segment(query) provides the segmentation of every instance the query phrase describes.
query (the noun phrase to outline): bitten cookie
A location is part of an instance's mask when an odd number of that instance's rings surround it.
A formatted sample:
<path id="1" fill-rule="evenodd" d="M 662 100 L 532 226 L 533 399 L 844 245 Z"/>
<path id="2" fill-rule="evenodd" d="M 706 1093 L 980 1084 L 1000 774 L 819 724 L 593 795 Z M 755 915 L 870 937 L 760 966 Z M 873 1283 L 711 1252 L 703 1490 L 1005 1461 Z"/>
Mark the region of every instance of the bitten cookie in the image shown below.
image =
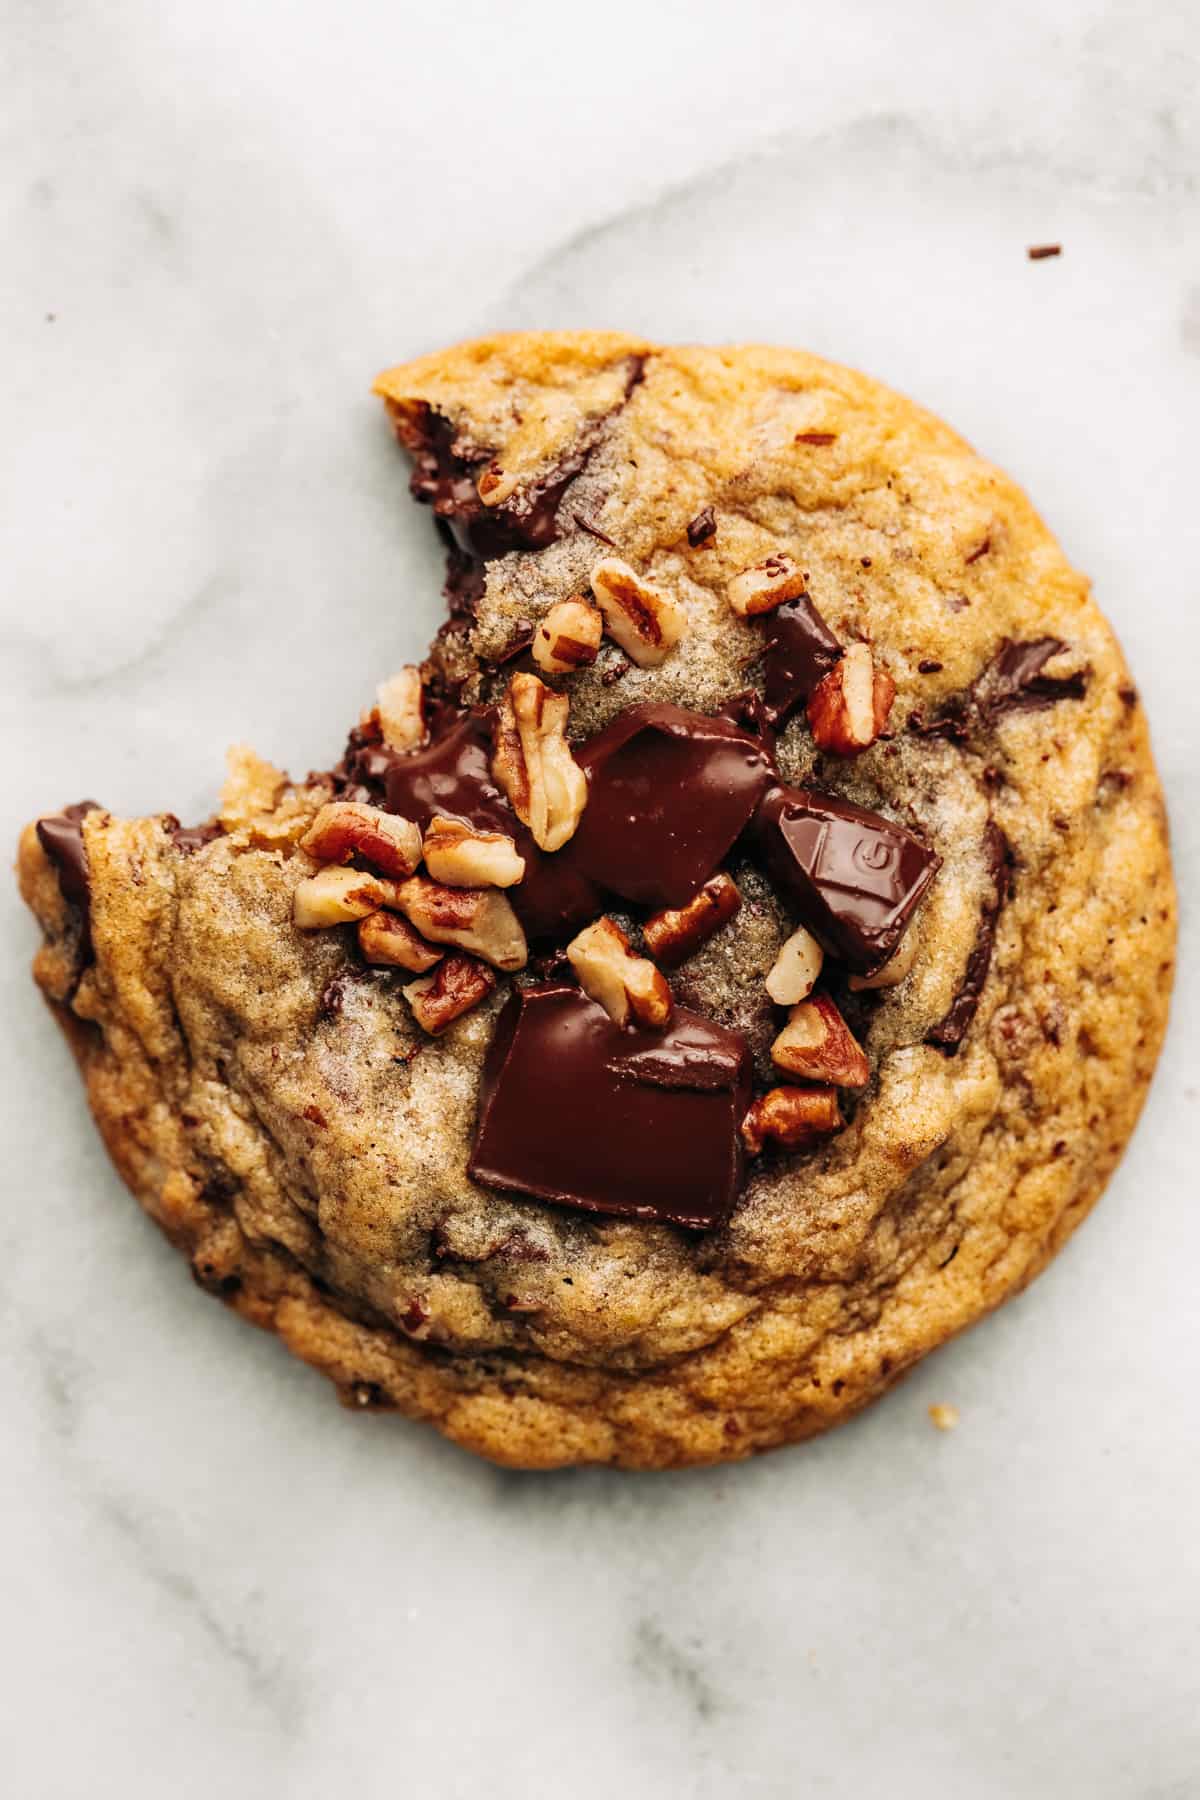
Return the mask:
<path id="1" fill-rule="evenodd" d="M 376 386 L 449 551 L 448 618 L 424 666 L 387 675 L 333 768 L 296 782 L 240 750 L 214 819 L 186 830 L 170 815 L 130 821 L 85 802 L 27 828 L 19 878 L 45 934 L 34 971 L 75 1046 L 97 1121 L 122 1176 L 211 1290 L 328 1374 L 350 1405 L 397 1408 L 497 1462 L 530 1468 L 594 1462 L 656 1468 L 733 1459 L 814 1434 L 866 1405 L 919 1358 L 1031 1280 L 1098 1197 L 1135 1123 L 1166 1026 L 1175 905 L 1163 806 L 1138 697 L 1107 624 L 1022 493 L 936 419 L 865 377 L 797 352 L 754 347 L 667 349 L 613 334 L 524 334 L 477 341 L 387 372 Z"/>

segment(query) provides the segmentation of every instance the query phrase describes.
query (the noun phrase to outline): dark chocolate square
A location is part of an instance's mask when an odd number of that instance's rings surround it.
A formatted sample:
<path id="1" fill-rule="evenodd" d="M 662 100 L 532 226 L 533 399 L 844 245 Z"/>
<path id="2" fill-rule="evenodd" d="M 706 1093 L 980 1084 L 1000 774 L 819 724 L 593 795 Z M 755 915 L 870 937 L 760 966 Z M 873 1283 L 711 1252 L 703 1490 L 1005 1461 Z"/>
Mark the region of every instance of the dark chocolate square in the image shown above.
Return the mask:
<path id="1" fill-rule="evenodd" d="M 592 1212 L 708 1230 L 726 1221 L 739 1194 L 742 1172 L 740 1125 L 751 1100 L 751 1058 L 744 1038 L 695 1013 L 679 1010 L 666 1030 L 650 1032 L 617 1028 L 601 1007 L 567 982 L 550 982 L 513 991 L 499 1018 L 484 1068 L 475 1141 L 468 1167 L 472 1178 L 493 1187 Z"/>

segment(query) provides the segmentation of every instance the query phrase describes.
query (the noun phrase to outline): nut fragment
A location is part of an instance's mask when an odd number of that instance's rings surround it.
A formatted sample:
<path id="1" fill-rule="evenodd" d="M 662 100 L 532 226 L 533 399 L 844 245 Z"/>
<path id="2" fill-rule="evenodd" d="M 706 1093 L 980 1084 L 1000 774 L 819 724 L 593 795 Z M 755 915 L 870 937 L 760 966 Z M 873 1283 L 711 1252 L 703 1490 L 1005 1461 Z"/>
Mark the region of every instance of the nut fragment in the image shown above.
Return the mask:
<path id="1" fill-rule="evenodd" d="M 320 862 L 336 864 L 347 862 L 356 854 L 388 876 L 402 877 L 412 873 L 421 861 L 421 832 L 413 822 L 364 803 L 347 801 L 334 801 L 321 806 L 311 826 L 299 841 L 300 847 Z"/>
<path id="2" fill-rule="evenodd" d="M 788 1073 L 812 1081 L 851 1087 L 864 1086 L 871 1076 L 866 1056 L 850 1031 L 833 1001 L 826 995 L 793 1006 L 787 1025 L 771 1046 L 772 1060 Z"/>
<path id="3" fill-rule="evenodd" d="M 820 974 L 823 963 L 823 953 L 815 938 L 802 926 L 790 935 L 781 948 L 765 982 L 768 995 L 776 1004 L 792 1006 L 808 998 Z"/>
<path id="4" fill-rule="evenodd" d="M 507 898 L 495 888 L 464 889 L 441 884 L 417 875 L 397 887 L 394 902 L 422 935 L 433 942 L 451 944 L 473 953 L 499 969 L 511 971 L 524 967 L 527 960 L 527 946 L 522 928 Z"/>
<path id="5" fill-rule="evenodd" d="M 667 968 L 677 967 L 697 952 L 703 944 L 737 913 L 742 903 L 741 894 L 728 874 L 721 872 L 711 878 L 683 908 L 662 910 L 649 917 L 642 929 L 647 948 Z"/>
<path id="6" fill-rule="evenodd" d="M 433 974 L 407 984 L 402 990 L 413 1011 L 417 1023 L 430 1035 L 438 1036 L 453 1022 L 487 997 L 496 987 L 496 977 L 485 965 L 468 955 L 454 954 L 446 957 Z"/>
<path id="7" fill-rule="evenodd" d="M 683 607 L 660 587 L 638 576 L 629 564 L 618 558 L 610 557 L 601 560 L 591 569 L 591 586 L 603 614 L 607 632 L 632 661 L 641 667 L 658 667 L 681 639 L 687 627 L 687 616 Z"/>
<path id="8" fill-rule="evenodd" d="M 501 504 L 515 493 L 520 483 L 518 474 L 505 471 L 499 464 L 493 461 L 479 476 L 476 486 L 480 500 L 487 506 L 496 506 Z"/>
<path id="9" fill-rule="evenodd" d="M 847 984 L 852 991 L 874 990 L 893 987 L 902 982 L 910 971 L 914 963 L 918 946 L 918 933 L 910 930 L 890 959 L 873 974 L 868 976 L 851 974 Z"/>
<path id="10" fill-rule="evenodd" d="M 665 978 L 650 960 L 632 955 L 624 931 L 611 919 L 604 916 L 580 932 L 567 947 L 566 954 L 585 992 L 605 1008 L 613 1022 L 622 1027 L 631 1021 L 640 1026 L 654 1028 L 667 1025 L 672 1013 L 672 996 Z"/>
<path id="11" fill-rule="evenodd" d="M 381 910 L 361 919 L 358 929 L 359 947 L 366 961 L 374 965 L 404 968 L 414 973 L 424 974 L 442 960 L 445 953 L 426 942 L 405 918 Z"/>
<path id="12" fill-rule="evenodd" d="M 819 748 L 844 756 L 855 755 L 871 746 L 885 727 L 895 694 L 895 681 L 885 672 L 875 670 L 870 648 L 862 642 L 849 645 L 841 661 L 823 677 L 808 699 L 807 710 L 813 738 Z"/>
<path id="13" fill-rule="evenodd" d="M 556 852 L 573 835 L 587 801 L 587 779 L 574 760 L 565 736 L 570 704 L 565 695 L 555 695 L 536 676 L 521 674 L 513 676 L 499 713 L 492 772 L 522 822 L 527 825 L 540 849 Z"/>
<path id="14" fill-rule="evenodd" d="M 422 682 L 419 667 L 407 665 L 395 675 L 380 685 L 377 691 L 377 711 L 384 744 L 393 749 L 403 751 L 415 749 L 423 742 L 425 735 Z"/>
<path id="15" fill-rule="evenodd" d="M 794 1087 L 782 1086 L 770 1090 L 754 1102 L 741 1125 L 741 1134 L 750 1154 L 757 1155 L 768 1137 L 788 1149 L 801 1148 L 819 1137 L 840 1130 L 842 1123 L 836 1090 L 830 1086 Z"/>
<path id="16" fill-rule="evenodd" d="M 781 553 L 775 553 L 733 578 L 726 587 L 727 598 L 734 611 L 743 617 L 755 616 L 774 609 L 785 602 L 798 598 L 806 592 L 806 575 L 791 558 Z"/>
<path id="17" fill-rule="evenodd" d="M 514 840 L 505 833 L 476 830 L 455 819 L 438 816 L 431 821 L 424 839 L 424 859 L 429 875 L 436 881 L 455 887 L 509 887 L 521 882 L 525 872 L 525 860 L 517 852 Z"/>
<path id="18" fill-rule="evenodd" d="M 596 659 L 603 632 L 602 620 L 598 611 L 581 600 L 561 601 L 551 607 L 535 633 L 532 644 L 534 662 L 547 673 L 564 674 L 589 665 Z"/>
<path id="19" fill-rule="evenodd" d="M 293 893 L 293 920 L 297 927 L 306 930 L 322 929 L 364 917 L 382 908 L 396 905 L 399 890 L 394 882 L 382 879 L 368 872 L 343 867 L 326 867 L 313 876 L 299 882 Z"/>

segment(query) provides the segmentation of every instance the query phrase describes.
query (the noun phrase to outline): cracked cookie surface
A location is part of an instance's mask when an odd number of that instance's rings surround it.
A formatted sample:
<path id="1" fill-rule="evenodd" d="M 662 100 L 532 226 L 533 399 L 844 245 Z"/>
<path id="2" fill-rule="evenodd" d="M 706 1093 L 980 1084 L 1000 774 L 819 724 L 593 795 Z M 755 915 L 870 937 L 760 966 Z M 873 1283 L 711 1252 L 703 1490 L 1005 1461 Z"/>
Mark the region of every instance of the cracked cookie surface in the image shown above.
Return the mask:
<path id="1" fill-rule="evenodd" d="M 897 986 L 858 991 L 831 961 L 829 983 L 868 1060 L 869 1081 L 843 1096 L 844 1128 L 812 1144 L 754 1158 L 729 1222 L 705 1233 L 572 1210 L 488 1189 L 467 1175 L 481 1071 L 509 977 L 433 1039 L 416 1022 L 399 971 L 364 965 L 350 927 L 304 933 L 293 926 L 294 891 L 316 868 L 300 841 L 347 772 L 296 784 L 240 753 L 212 833 L 92 811 L 77 823 L 86 859 L 87 908 L 32 826 L 21 841 L 20 880 L 46 935 L 34 971 L 70 1033 L 108 1149 L 137 1197 L 189 1256 L 198 1279 L 330 1375 L 352 1404 L 397 1406 L 494 1460 L 531 1467 L 593 1461 L 652 1467 L 733 1458 L 811 1434 L 859 1409 L 922 1355 L 1029 1281 L 1089 1209 L 1132 1131 L 1166 1023 L 1175 907 L 1162 803 L 1141 708 L 1109 628 L 1024 496 L 942 424 L 867 378 L 799 353 L 755 348 L 665 350 L 621 336 L 529 334 L 470 344 L 387 373 L 378 384 L 414 465 L 413 490 L 452 535 L 451 622 L 432 649 L 426 687 L 458 708 L 500 705 L 515 671 L 532 671 L 570 699 L 569 739 L 578 748 L 632 706 L 660 704 L 711 715 L 768 686 L 768 647 L 784 613 L 742 614 L 729 591 L 746 572 L 784 558 L 838 645 L 863 645 L 894 690 L 884 731 L 853 756 L 821 748 L 802 704 L 781 720 L 774 752 L 782 781 L 879 814 L 918 835 L 941 862 L 908 927 L 912 964 Z M 798 918 L 792 901 L 741 839 L 722 862 L 743 896 L 739 912 L 669 975 L 675 1002 L 744 1037 L 762 1091 L 783 1016 L 764 984 Z M 680 635 L 660 661 L 641 664 L 607 631 L 595 659 L 556 673 L 534 660 L 535 633 L 556 605 L 589 600 L 596 563 L 618 558 L 683 614 Z M 634 934 L 639 916 L 608 908 Z"/>

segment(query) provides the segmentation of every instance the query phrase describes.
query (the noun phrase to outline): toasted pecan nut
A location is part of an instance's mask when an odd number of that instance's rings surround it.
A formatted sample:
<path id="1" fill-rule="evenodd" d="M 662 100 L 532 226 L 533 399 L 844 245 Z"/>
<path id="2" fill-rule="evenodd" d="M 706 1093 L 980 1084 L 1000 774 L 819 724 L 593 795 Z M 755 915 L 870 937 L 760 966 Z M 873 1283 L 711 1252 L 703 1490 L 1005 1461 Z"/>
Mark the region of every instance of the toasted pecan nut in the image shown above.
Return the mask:
<path id="1" fill-rule="evenodd" d="M 734 577 L 727 586 L 727 598 L 733 610 L 743 617 L 758 616 L 806 593 L 806 576 L 796 563 L 785 554 L 775 553 Z"/>
<path id="2" fill-rule="evenodd" d="M 918 945 L 918 933 L 910 929 L 893 955 L 882 967 L 869 976 L 850 974 L 847 985 L 853 991 L 885 989 L 898 985 L 906 978 L 915 961 Z"/>
<path id="3" fill-rule="evenodd" d="M 677 909 L 664 909 L 651 916 L 643 926 L 643 937 L 653 956 L 666 968 L 675 968 L 690 958 L 725 924 L 736 914 L 743 902 L 740 892 L 728 873 L 720 872 L 711 878 L 685 906 Z"/>
<path id="4" fill-rule="evenodd" d="M 599 612 L 582 600 L 573 599 L 560 602 L 551 607 L 538 627 L 532 642 L 532 656 L 542 671 L 553 674 L 565 674 L 589 665 L 596 660 L 603 632 L 603 622 Z"/>
<path id="5" fill-rule="evenodd" d="M 792 1007 L 788 1023 L 771 1046 L 773 1062 L 788 1073 L 810 1081 L 850 1087 L 864 1086 L 870 1079 L 870 1069 L 866 1056 L 846 1025 L 834 1002 L 824 994 Z"/>
<path id="6" fill-rule="evenodd" d="M 426 942 L 404 917 L 385 911 L 378 911 L 360 920 L 358 931 L 359 947 L 366 961 L 373 965 L 403 968 L 413 973 L 424 974 L 442 960 L 445 952 Z"/>
<path id="7" fill-rule="evenodd" d="M 682 605 L 657 585 L 638 576 L 629 564 L 618 558 L 608 556 L 596 563 L 591 572 L 591 587 L 602 612 L 608 633 L 630 659 L 640 667 L 659 666 L 679 642 L 687 628 L 687 615 Z"/>
<path id="8" fill-rule="evenodd" d="M 335 864 L 347 862 L 356 854 L 388 877 L 402 878 L 412 873 L 421 861 L 422 847 L 420 830 L 413 822 L 365 803 L 335 800 L 321 806 L 312 824 L 299 842 L 300 848 L 320 862 Z"/>
<path id="9" fill-rule="evenodd" d="M 423 849 L 426 868 L 433 880 L 455 887 L 509 887 L 521 882 L 525 872 L 525 860 L 517 852 L 514 840 L 505 833 L 476 830 L 458 820 L 439 816 L 432 820 L 426 832 Z"/>
<path id="10" fill-rule="evenodd" d="M 491 507 L 498 506 L 515 494 L 520 484 L 518 473 L 506 472 L 497 462 L 492 462 L 483 470 L 476 483 L 477 492 L 484 505 Z"/>
<path id="11" fill-rule="evenodd" d="M 407 984 L 402 990 L 418 1024 L 432 1036 L 438 1036 L 454 1021 L 485 999 L 496 987 L 496 977 L 488 967 L 469 955 L 456 953 L 447 956 L 432 974 Z"/>
<path id="12" fill-rule="evenodd" d="M 874 743 L 886 725 L 895 694 L 895 682 L 886 672 L 876 671 L 870 649 L 864 642 L 849 645 L 841 661 L 823 677 L 808 699 L 807 710 L 813 738 L 819 748 L 843 756 L 856 755 Z"/>
<path id="13" fill-rule="evenodd" d="M 632 955 L 627 937 L 613 920 L 605 916 L 585 928 L 567 946 L 566 954 L 585 992 L 605 1008 L 613 1022 L 621 1027 L 631 1022 L 646 1028 L 659 1028 L 669 1023 L 673 1009 L 672 996 L 665 978 L 650 960 Z"/>
<path id="14" fill-rule="evenodd" d="M 823 964 L 823 953 L 815 938 L 803 927 L 798 927 L 782 946 L 765 981 L 767 992 L 775 1004 L 792 1006 L 808 998 L 821 972 Z"/>
<path id="15" fill-rule="evenodd" d="M 836 1089 L 831 1086 L 794 1087 L 782 1086 L 770 1090 L 754 1102 L 741 1125 L 741 1133 L 749 1154 L 756 1155 L 761 1151 L 766 1140 L 770 1139 L 789 1149 L 799 1148 L 840 1129 L 842 1122 Z"/>
<path id="16" fill-rule="evenodd" d="M 495 888 L 465 889 L 441 884 L 417 875 L 397 887 L 395 903 L 423 937 L 435 943 L 450 944 L 471 952 L 496 967 L 510 972 L 525 966 L 528 954 L 524 932 L 507 898 Z"/>
<path id="17" fill-rule="evenodd" d="M 322 929 L 363 918 L 379 909 L 396 905 L 399 890 L 396 883 L 356 869 L 330 866 L 299 882 L 293 893 L 293 921 L 298 928 L 305 930 Z"/>
<path id="18" fill-rule="evenodd" d="M 377 691 L 376 711 L 383 740 L 388 747 L 402 752 L 420 747 L 425 738 L 424 701 L 420 669 L 414 665 L 407 665 L 395 675 L 380 685 Z"/>
<path id="19" fill-rule="evenodd" d="M 587 802 L 587 779 L 573 759 L 565 734 L 569 713 L 568 697 L 555 694 L 535 676 L 523 673 L 513 676 L 499 712 L 492 772 L 522 822 L 527 825 L 540 849 L 550 852 L 558 850 L 572 837 Z"/>

